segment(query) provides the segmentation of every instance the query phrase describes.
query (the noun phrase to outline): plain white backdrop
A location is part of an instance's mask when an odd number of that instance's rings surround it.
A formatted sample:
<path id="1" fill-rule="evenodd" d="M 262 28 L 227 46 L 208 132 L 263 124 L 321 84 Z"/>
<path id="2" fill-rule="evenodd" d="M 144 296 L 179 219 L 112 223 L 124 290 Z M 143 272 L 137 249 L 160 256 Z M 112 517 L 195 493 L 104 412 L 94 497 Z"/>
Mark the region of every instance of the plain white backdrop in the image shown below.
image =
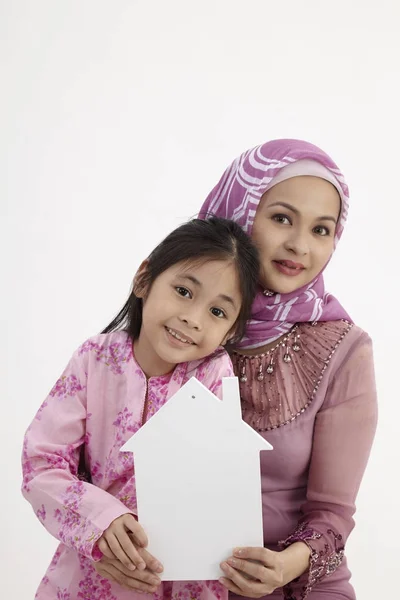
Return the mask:
<path id="1" fill-rule="evenodd" d="M 348 543 L 348 557 L 359 599 L 372 600 L 396 596 L 400 543 L 398 494 L 400 397 L 398 387 L 400 330 L 398 325 L 399 219 L 399 121 L 400 5 L 398 0 L 338 0 L 326 3 L 320 0 L 205 0 L 200 1 L 0 0 L 0 89 L 1 315 L 3 335 L 1 349 L 2 392 L 1 439 L 1 597 L 31 600 L 56 546 L 20 494 L 20 453 L 24 430 L 79 343 L 105 326 L 125 301 L 135 269 L 159 240 L 174 227 L 194 214 L 229 162 L 241 151 L 275 137 L 300 137 L 322 146 L 346 173 L 351 192 L 349 224 L 326 276 L 327 288 L 341 300 L 356 322 L 374 337 L 381 420 L 369 466 L 359 495 L 356 528 Z"/>

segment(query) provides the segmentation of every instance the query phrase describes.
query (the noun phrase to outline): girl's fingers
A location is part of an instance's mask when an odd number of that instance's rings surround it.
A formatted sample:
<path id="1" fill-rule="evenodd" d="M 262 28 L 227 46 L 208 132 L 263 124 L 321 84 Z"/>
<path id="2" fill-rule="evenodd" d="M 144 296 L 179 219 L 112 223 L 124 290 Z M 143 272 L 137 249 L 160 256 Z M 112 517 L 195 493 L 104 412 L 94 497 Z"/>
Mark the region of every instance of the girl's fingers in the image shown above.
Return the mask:
<path id="1" fill-rule="evenodd" d="M 120 546 L 124 554 L 132 564 L 136 566 L 139 569 L 143 570 L 146 568 L 146 564 L 133 543 L 126 530 L 122 527 L 116 532 L 116 536 Z M 125 565 L 127 564 L 121 560 Z"/>
<path id="2" fill-rule="evenodd" d="M 130 531 L 133 535 L 138 546 L 146 547 L 148 543 L 147 537 L 143 529 L 134 517 L 130 514 L 124 515 L 123 523 L 126 529 Z"/>
<path id="3" fill-rule="evenodd" d="M 119 540 L 119 536 L 117 536 L 111 533 L 106 534 L 106 539 L 109 546 L 114 556 L 112 557 L 121 561 L 122 564 L 132 571 L 136 569 L 136 565 L 125 552 L 121 546 Z M 130 542 L 131 546 L 133 547 L 132 543 Z"/>
<path id="4" fill-rule="evenodd" d="M 101 551 L 103 555 L 110 559 L 114 559 L 115 558 L 113 553 L 109 547 L 106 540 L 102 537 L 101 537 L 98 542 L 98 547 L 100 551 Z"/>

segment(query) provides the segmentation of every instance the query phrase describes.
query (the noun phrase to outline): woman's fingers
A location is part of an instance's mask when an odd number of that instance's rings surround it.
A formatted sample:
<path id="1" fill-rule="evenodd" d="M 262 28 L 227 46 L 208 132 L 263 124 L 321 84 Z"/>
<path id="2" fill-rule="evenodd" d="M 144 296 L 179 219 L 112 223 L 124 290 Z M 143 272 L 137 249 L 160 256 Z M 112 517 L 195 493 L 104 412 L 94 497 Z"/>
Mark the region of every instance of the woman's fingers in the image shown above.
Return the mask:
<path id="1" fill-rule="evenodd" d="M 116 582 L 123 587 L 127 589 L 151 593 L 155 592 L 161 582 L 159 578 L 148 570 L 142 571 L 137 570 L 132 572 L 121 564 L 119 561 L 115 560 L 101 559 L 103 560 L 93 565 L 97 572 L 108 579 Z"/>
<path id="2" fill-rule="evenodd" d="M 140 548 L 139 547 L 138 552 L 144 561 L 146 565 L 149 570 L 155 573 L 162 573 L 163 571 L 163 565 L 152 555 L 145 549 L 144 548 Z"/>
<path id="3" fill-rule="evenodd" d="M 226 561 L 228 565 L 232 567 L 236 570 L 241 572 L 250 578 L 259 582 L 263 582 L 267 579 L 268 575 L 268 569 L 259 562 L 251 560 L 247 560 L 235 558 L 231 558 Z"/>
<path id="4" fill-rule="evenodd" d="M 275 563 L 275 558 L 276 552 L 271 551 L 266 548 L 254 547 L 245 547 L 241 548 L 235 548 L 233 553 L 233 557 L 241 559 L 246 559 L 256 561 L 258 561 L 267 567 L 274 567 Z"/>
<path id="5" fill-rule="evenodd" d="M 97 572 L 102 577 L 114 582 L 118 582 L 117 581 L 113 575 L 112 571 L 113 571 L 112 565 L 99 563 L 93 563 L 94 568 Z"/>
<path id="6" fill-rule="evenodd" d="M 265 583 L 261 583 L 260 581 L 251 580 L 225 562 L 225 563 L 220 564 L 225 576 L 222 580 L 229 579 L 229 585 L 224 581 L 220 581 L 231 591 L 243 595 L 256 598 L 261 597 L 273 591 L 272 589 L 266 588 Z"/>
<path id="7" fill-rule="evenodd" d="M 228 590 L 236 595 L 245 595 L 241 589 L 237 586 L 229 579 L 225 577 L 221 577 L 219 580 Z"/>

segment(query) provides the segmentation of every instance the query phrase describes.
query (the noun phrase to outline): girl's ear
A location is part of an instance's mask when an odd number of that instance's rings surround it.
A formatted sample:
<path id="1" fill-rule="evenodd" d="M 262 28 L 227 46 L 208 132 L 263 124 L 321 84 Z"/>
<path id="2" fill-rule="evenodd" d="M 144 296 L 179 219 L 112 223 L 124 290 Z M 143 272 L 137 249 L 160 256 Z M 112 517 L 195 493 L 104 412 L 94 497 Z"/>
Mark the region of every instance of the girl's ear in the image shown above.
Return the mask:
<path id="1" fill-rule="evenodd" d="M 136 297 L 144 299 L 147 295 L 149 286 L 148 279 L 148 260 L 144 260 L 140 266 L 134 278 L 133 283 L 133 291 Z"/>

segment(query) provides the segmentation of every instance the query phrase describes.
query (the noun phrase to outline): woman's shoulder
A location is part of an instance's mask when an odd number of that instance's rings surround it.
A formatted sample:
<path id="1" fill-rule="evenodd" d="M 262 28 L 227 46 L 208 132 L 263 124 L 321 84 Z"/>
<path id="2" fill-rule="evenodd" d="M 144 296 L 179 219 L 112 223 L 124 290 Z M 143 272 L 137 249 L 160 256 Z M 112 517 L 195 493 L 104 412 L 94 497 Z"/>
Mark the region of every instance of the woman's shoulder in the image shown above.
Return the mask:
<path id="1" fill-rule="evenodd" d="M 307 349 L 308 355 L 316 359 L 321 358 L 326 367 L 330 366 L 331 375 L 336 371 L 353 356 L 360 354 L 365 360 L 368 356 L 372 359 L 372 342 L 369 334 L 360 327 L 346 320 L 337 321 L 308 323 L 299 324 L 298 330 L 302 346 Z"/>
<path id="2" fill-rule="evenodd" d="M 324 345 L 339 345 L 343 344 L 350 347 L 355 345 L 372 342 L 369 334 L 360 327 L 346 320 L 339 320 L 326 322 L 322 321 L 311 323 L 301 323 L 297 325 L 298 334 L 302 336 L 303 342 L 313 343 Z"/>

